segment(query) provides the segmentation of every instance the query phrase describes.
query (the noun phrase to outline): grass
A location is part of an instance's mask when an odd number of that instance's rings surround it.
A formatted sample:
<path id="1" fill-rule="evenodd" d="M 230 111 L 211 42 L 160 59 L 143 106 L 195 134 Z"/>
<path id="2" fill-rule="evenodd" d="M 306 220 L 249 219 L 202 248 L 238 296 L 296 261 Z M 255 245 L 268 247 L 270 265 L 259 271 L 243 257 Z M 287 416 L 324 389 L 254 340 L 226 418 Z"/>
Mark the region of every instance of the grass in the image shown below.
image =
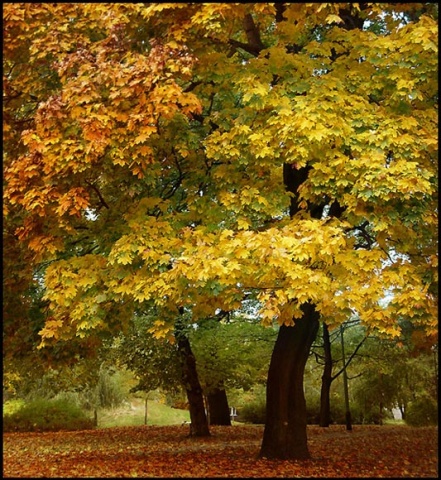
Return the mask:
<path id="1" fill-rule="evenodd" d="M 122 427 L 133 426 L 141 426 L 145 424 L 145 399 L 135 398 L 131 398 L 129 403 L 124 406 L 116 408 L 98 409 L 98 428 Z M 150 399 L 147 406 L 147 425 L 156 426 L 162 426 L 181 425 L 185 421 L 190 422 L 190 415 L 188 410 L 175 409 L 166 405 Z M 5 403 L 3 407 L 3 416 L 7 415 L 11 416 L 27 405 L 23 400 L 12 400 Z M 24 429 L 30 420 L 32 424 L 36 417 L 39 418 L 45 416 L 45 412 L 40 412 L 38 409 L 32 408 L 32 403 L 28 405 L 27 410 L 31 409 L 29 421 L 25 418 L 20 420 L 20 423 L 26 423 Z M 88 412 L 87 417 L 92 416 Z M 48 404 L 45 400 L 44 405 Z M 20 416 L 23 417 L 24 413 Z"/>
<path id="2" fill-rule="evenodd" d="M 122 407 L 112 409 L 98 410 L 98 427 L 102 428 L 132 426 L 140 426 L 145 424 L 145 399 L 132 398 L 129 405 Z M 172 408 L 166 405 L 153 401 L 148 401 L 147 410 L 147 424 L 154 426 L 180 425 L 185 421 L 189 422 L 190 418 L 189 411 Z"/>
<path id="3" fill-rule="evenodd" d="M 405 421 L 401 419 L 385 419 L 383 423 L 386 425 L 389 425 L 402 426 L 406 425 Z"/>

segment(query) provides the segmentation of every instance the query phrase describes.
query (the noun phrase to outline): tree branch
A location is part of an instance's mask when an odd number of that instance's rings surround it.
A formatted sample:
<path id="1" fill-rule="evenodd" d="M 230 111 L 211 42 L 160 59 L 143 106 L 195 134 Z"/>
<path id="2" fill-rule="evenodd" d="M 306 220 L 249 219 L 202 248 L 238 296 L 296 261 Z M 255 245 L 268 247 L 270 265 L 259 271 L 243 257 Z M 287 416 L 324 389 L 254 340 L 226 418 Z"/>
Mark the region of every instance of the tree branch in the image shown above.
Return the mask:
<path id="1" fill-rule="evenodd" d="M 99 190 L 94 184 L 88 181 L 86 181 L 86 184 L 90 186 L 89 187 L 93 189 L 98 196 L 101 203 L 105 208 L 110 209 L 109 205 L 107 203 L 104 199 Z"/>
<path id="2" fill-rule="evenodd" d="M 358 344 L 354 351 L 343 366 L 341 370 L 335 374 L 332 378 L 332 381 L 336 378 L 341 374 L 342 374 L 344 370 L 348 367 L 350 363 L 357 353 L 357 352 L 366 340 L 368 337 L 369 336 L 365 336 L 362 341 Z"/>
<path id="3" fill-rule="evenodd" d="M 265 47 L 265 46 L 261 40 L 258 26 L 255 24 L 251 14 L 250 13 L 244 16 L 243 24 L 248 43 L 239 42 L 239 41 L 232 39 L 229 40 L 229 44 L 235 49 L 240 48 L 244 50 L 252 55 L 257 57 L 260 53 Z"/>

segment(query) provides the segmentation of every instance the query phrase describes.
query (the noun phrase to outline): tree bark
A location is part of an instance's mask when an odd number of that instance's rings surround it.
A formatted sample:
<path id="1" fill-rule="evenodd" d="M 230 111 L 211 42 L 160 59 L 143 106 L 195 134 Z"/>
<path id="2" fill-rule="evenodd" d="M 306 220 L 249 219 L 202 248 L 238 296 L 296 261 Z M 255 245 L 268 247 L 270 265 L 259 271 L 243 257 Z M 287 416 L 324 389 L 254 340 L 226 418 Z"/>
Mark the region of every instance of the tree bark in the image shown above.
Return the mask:
<path id="1" fill-rule="evenodd" d="M 231 426 L 231 422 L 230 413 L 226 392 L 224 388 L 215 388 L 211 392 L 207 394 L 207 398 L 209 407 L 210 417 L 210 425 L 218 425 Z"/>
<path id="2" fill-rule="evenodd" d="M 311 346 L 317 334 L 319 326 L 319 315 L 313 304 L 306 303 L 302 307 L 303 315 L 300 319 L 296 319 L 294 326 L 281 325 L 273 352 L 268 373 L 266 411 L 266 421 L 261 449 L 259 454 L 260 458 L 279 459 L 306 459 L 310 458 L 307 442 L 307 425 L 306 404 L 303 387 L 304 370 Z"/>
<path id="3" fill-rule="evenodd" d="M 178 348 L 181 355 L 182 367 L 182 379 L 186 389 L 187 398 L 189 403 L 190 417 L 191 422 L 190 433 L 191 436 L 210 436 L 208 421 L 205 410 L 203 395 L 203 391 L 199 381 L 196 366 L 196 360 L 191 349 L 190 343 L 179 322 L 177 322 L 175 330 Z"/>
<path id="4" fill-rule="evenodd" d="M 303 388 L 303 382 L 304 370 L 311 346 L 319 329 L 319 314 L 312 303 L 303 304 L 303 316 L 295 322 L 293 327 L 281 326 L 271 360 L 268 374 L 267 391 L 266 421 L 263 440 L 259 456 L 276 459 L 306 459 L 310 457 L 307 445 L 306 427 L 307 423 L 306 405 Z M 308 177 L 311 166 L 307 165 L 299 168 L 286 162 L 283 166 L 283 179 L 286 190 L 292 193 L 290 201 L 289 215 L 292 219 L 300 210 L 298 188 Z M 359 28 L 363 25 L 362 21 L 357 22 L 358 15 L 342 9 L 340 14 L 344 14 L 344 26 L 347 30 Z M 308 202 L 308 210 L 312 218 L 321 218 L 327 201 L 323 198 L 323 203 L 315 204 Z M 340 217 L 346 207 L 340 206 L 339 202 L 334 201 L 329 212 L 330 217 Z M 285 8 L 281 6 L 276 6 L 276 22 L 283 21 Z M 366 8 L 364 3 L 359 5 L 361 9 Z M 299 46 L 292 45 L 293 51 Z"/>
<path id="5" fill-rule="evenodd" d="M 320 414 L 319 423 L 320 427 L 329 427 L 330 423 L 330 390 L 333 379 L 332 376 L 332 361 L 331 346 L 329 332 L 327 325 L 323 322 L 323 342 L 325 363 L 322 378 L 320 402 Z"/>

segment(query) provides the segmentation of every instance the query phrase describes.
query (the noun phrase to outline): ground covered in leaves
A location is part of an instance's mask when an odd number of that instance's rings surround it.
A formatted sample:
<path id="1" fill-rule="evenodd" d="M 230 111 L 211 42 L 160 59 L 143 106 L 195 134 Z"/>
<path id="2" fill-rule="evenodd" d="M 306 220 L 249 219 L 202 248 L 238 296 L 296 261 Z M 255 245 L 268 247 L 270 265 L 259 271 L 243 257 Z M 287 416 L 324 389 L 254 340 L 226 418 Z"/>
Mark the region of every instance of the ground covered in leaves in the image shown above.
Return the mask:
<path id="1" fill-rule="evenodd" d="M 277 461 L 257 458 L 263 434 L 263 426 L 235 426 L 229 427 L 211 427 L 211 436 L 205 439 L 188 437 L 188 426 L 171 426 L 159 427 L 151 426 L 111 428 L 74 432 L 36 433 L 4 433 L 3 448 L 3 478 L 22 477 L 191 477 L 405 477 L 438 477 L 438 427 L 414 428 L 403 426 L 354 426 L 353 432 L 347 432 L 344 426 L 333 426 L 326 428 L 308 425 L 308 438 L 312 459 L 307 461 Z"/>

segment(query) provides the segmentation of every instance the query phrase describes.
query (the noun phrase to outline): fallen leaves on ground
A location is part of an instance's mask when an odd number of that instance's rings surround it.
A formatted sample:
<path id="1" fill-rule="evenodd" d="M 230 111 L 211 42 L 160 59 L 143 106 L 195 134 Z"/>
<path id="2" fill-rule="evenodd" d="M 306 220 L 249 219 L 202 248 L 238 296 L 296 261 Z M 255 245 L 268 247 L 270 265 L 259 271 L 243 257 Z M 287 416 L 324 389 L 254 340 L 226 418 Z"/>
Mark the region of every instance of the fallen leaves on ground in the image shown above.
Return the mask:
<path id="1" fill-rule="evenodd" d="M 164 426 L 119 427 L 75 432 L 25 433 L 14 433 L 4 434 L 3 449 L 3 478 L 99 477 L 266 477 L 396 477 L 438 477 L 438 427 L 413 428 L 406 426 L 355 426 L 352 432 L 346 431 L 344 426 L 333 426 L 326 428 L 308 425 L 308 440 L 312 459 L 307 461 L 290 461 L 257 459 L 263 434 L 263 426 L 241 425 L 230 427 L 211 426 L 211 437 L 201 438 L 188 437 L 188 426 Z"/>

